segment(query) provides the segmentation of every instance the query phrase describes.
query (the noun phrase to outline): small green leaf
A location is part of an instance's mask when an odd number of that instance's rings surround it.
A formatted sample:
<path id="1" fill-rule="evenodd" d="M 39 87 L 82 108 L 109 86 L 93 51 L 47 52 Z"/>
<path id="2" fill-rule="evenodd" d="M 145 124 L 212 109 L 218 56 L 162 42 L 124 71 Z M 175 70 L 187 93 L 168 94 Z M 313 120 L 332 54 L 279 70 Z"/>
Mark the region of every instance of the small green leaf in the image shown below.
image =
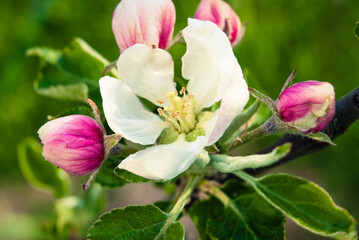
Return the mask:
<path id="1" fill-rule="evenodd" d="M 359 22 L 357 22 L 355 27 L 354 30 L 354 35 L 357 36 L 355 37 L 359 39 Z"/>
<path id="2" fill-rule="evenodd" d="M 33 138 L 28 137 L 24 139 L 19 143 L 18 148 L 18 159 L 20 168 L 25 178 L 35 187 L 44 190 L 52 192 L 53 195 L 58 198 L 63 197 L 67 195 L 69 190 L 69 179 L 67 174 L 63 171 L 44 159 L 42 155 L 42 145 L 38 141 Z"/>
<path id="3" fill-rule="evenodd" d="M 284 213 L 299 225 L 317 234 L 324 236 L 333 237 L 339 239 L 345 239 L 352 240 L 357 239 L 357 233 L 355 229 L 356 222 L 352 216 L 345 210 L 335 205 L 333 201 L 327 193 L 317 185 L 306 180 L 285 174 L 276 174 L 268 175 L 260 179 L 255 179 L 246 173 L 238 172 L 237 175 L 248 182 L 270 203 L 279 210 Z"/>
<path id="4" fill-rule="evenodd" d="M 95 181 L 105 187 L 120 187 L 128 183 L 128 181 L 124 180 L 125 179 L 119 177 L 115 174 L 114 170 L 118 165 L 121 161 L 116 158 L 110 158 L 106 160 L 106 161 L 101 167 L 99 170 L 98 174 L 96 176 Z"/>
<path id="5" fill-rule="evenodd" d="M 102 77 L 103 69 L 110 63 L 80 38 L 75 38 L 70 45 L 70 46 L 61 51 L 44 47 L 37 47 L 27 50 L 27 56 L 33 56 L 38 57 L 40 61 L 39 70 L 34 86 L 36 91 L 40 94 L 46 96 L 61 100 L 83 101 L 91 96 L 91 98 L 99 99 L 99 91 L 98 80 Z M 112 76 L 116 75 L 115 69 L 110 72 Z"/>
<path id="6" fill-rule="evenodd" d="M 232 145 L 235 140 L 240 134 L 243 131 L 239 128 L 244 124 L 255 114 L 258 109 L 260 105 L 260 101 L 257 101 L 249 107 L 246 111 L 242 112 L 236 116 L 224 133 L 223 135 L 218 142 L 218 145 L 221 150 L 221 152 L 226 152 Z"/>
<path id="7" fill-rule="evenodd" d="M 71 115 L 77 114 L 84 115 L 92 117 L 92 112 L 90 108 L 88 107 L 83 106 L 79 106 L 77 107 L 71 108 L 61 112 L 60 113 L 55 115 L 56 116 L 48 116 L 48 120 L 52 120 L 57 118 L 66 116 Z"/>
<path id="8" fill-rule="evenodd" d="M 327 143 L 333 146 L 338 146 L 334 143 L 333 143 L 329 136 L 328 137 L 325 133 L 319 132 L 315 133 L 311 133 L 306 135 L 305 136 L 314 140 Z"/>
<path id="9" fill-rule="evenodd" d="M 139 239 L 148 240 L 158 239 L 165 240 L 184 240 L 184 227 L 178 222 L 173 222 L 168 225 L 168 215 L 157 207 L 153 205 L 147 205 L 145 206 L 129 206 L 125 208 L 121 208 L 115 209 L 101 216 L 99 220 L 89 229 L 87 238 L 95 240 L 97 239 L 102 240 L 112 240 L 116 239 L 120 240 L 135 240 Z M 162 236 L 158 236 L 159 232 L 164 228 L 167 228 Z"/>
<path id="10" fill-rule="evenodd" d="M 137 175 L 132 173 L 128 171 L 123 169 L 119 169 L 117 166 L 114 171 L 117 176 L 123 179 L 128 182 L 136 183 L 140 183 L 149 182 L 150 180 Z"/>
<path id="11" fill-rule="evenodd" d="M 289 153 L 291 148 L 291 144 L 287 143 L 276 148 L 271 152 L 266 154 L 243 156 L 239 156 L 233 157 L 225 155 L 211 155 L 211 163 L 215 168 L 221 172 L 226 173 L 235 172 L 243 169 L 250 168 L 257 168 L 267 166 L 272 164 L 276 162 L 284 157 Z"/>
<path id="12" fill-rule="evenodd" d="M 268 106 L 268 107 L 272 112 L 276 114 L 277 113 L 276 106 L 275 102 L 272 99 L 260 92 L 255 89 L 251 88 L 249 88 L 249 91 L 253 97 L 254 97 Z"/>

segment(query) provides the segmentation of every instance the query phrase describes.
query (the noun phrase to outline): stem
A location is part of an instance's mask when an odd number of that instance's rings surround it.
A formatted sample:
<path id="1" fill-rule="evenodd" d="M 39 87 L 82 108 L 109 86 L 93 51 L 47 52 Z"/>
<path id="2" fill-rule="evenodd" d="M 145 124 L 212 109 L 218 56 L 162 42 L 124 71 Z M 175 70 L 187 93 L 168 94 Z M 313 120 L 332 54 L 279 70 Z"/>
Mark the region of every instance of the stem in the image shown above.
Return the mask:
<path id="1" fill-rule="evenodd" d="M 202 179 L 202 175 L 197 175 L 195 176 L 191 176 L 186 185 L 184 189 L 173 208 L 172 209 L 168 214 L 168 218 L 164 226 L 155 238 L 155 240 L 160 239 L 162 236 L 170 226 L 173 222 L 175 222 L 185 206 L 188 200 L 196 186 Z"/>
<path id="2" fill-rule="evenodd" d="M 265 122 L 265 123 L 253 130 L 248 132 L 241 137 L 238 138 L 238 142 L 239 142 L 242 144 L 246 143 L 253 140 L 267 135 L 274 134 L 280 131 L 274 118 L 275 117 L 272 117 Z M 239 145 L 235 145 L 231 148 L 233 149 L 236 147 L 241 146 Z"/>
<path id="3" fill-rule="evenodd" d="M 255 186 L 255 178 L 245 172 L 241 171 L 236 171 L 238 172 L 234 172 L 234 176 L 235 175 L 239 177 L 248 183 L 249 183 L 254 186 Z"/>
<path id="4" fill-rule="evenodd" d="M 183 35 L 182 36 L 182 31 L 180 31 L 172 40 L 168 45 L 165 50 L 167 51 L 177 42 L 181 39 Z"/>

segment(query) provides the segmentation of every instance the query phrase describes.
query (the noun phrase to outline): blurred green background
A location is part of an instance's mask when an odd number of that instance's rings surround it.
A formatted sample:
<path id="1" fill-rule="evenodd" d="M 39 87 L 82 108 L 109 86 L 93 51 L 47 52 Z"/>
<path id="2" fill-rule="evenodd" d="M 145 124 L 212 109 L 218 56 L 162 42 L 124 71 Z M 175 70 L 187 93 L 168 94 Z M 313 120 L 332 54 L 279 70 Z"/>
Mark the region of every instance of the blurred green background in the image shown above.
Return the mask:
<path id="1" fill-rule="evenodd" d="M 119 1 L 113 0 L 104 1 L 100 0 L 24 0 L 20 1 L 2 0 L 0 11 L 0 122 L 1 129 L 0 160 L 0 239 L 40 239 L 38 230 L 40 219 L 52 212 L 51 199 L 48 195 L 40 193 L 30 187 L 20 173 L 17 162 L 16 149 L 17 143 L 26 136 L 37 137 L 37 131 L 41 125 L 45 123 L 47 115 L 54 115 L 69 107 L 79 105 L 73 102 L 62 102 L 37 95 L 32 88 L 37 66 L 35 61 L 26 58 L 25 51 L 34 46 L 46 46 L 62 49 L 76 36 L 81 37 L 110 61 L 116 60 L 119 52 L 111 31 L 111 22 L 112 12 Z M 276 98 L 284 81 L 293 69 L 297 69 L 296 81 L 316 80 L 327 81 L 334 85 L 338 99 L 359 85 L 359 40 L 354 37 L 353 30 L 355 22 L 359 20 L 359 0 L 303 0 L 299 1 L 259 0 L 228 0 L 243 21 L 249 21 L 244 41 L 234 50 L 242 67 L 248 74 L 249 80 L 258 81 L 272 98 Z M 320 152 L 291 162 L 274 170 L 290 173 L 307 178 L 319 184 L 329 192 L 337 204 L 345 208 L 359 220 L 359 123 L 355 123 L 346 134 L 335 140 L 339 147 L 332 147 Z M 185 26 L 187 17 L 192 17 L 199 1 L 187 0 L 174 0 L 177 12 L 176 32 Z M 289 224 L 288 239 L 323 239 Z M 21 230 L 16 231 L 11 228 L 11 221 L 15 221 Z M 20 231 L 27 231 L 25 235 L 21 235 Z"/>

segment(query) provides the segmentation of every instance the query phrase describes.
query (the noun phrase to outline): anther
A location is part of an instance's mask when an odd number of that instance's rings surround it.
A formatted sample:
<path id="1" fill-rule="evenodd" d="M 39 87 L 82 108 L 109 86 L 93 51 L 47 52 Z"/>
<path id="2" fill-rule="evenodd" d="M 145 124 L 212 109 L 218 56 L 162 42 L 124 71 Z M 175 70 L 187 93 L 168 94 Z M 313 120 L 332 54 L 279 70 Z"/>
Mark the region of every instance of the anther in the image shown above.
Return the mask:
<path id="1" fill-rule="evenodd" d="M 157 110 L 160 116 L 163 116 L 164 114 L 163 109 L 161 108 L 157 108 Z"/>
<path id="2" fill-rule="evenodd" d="M 162 105 L 163 103 L 164 102 L 160 100 L 156 100 L 156 102 Z"/>
<path id="3" fill-rule="evenodd" d="M 186 90 L 185 87 L 182 87 L 180 91 L 180 95 L 183 95 L 184 94 Z"/>

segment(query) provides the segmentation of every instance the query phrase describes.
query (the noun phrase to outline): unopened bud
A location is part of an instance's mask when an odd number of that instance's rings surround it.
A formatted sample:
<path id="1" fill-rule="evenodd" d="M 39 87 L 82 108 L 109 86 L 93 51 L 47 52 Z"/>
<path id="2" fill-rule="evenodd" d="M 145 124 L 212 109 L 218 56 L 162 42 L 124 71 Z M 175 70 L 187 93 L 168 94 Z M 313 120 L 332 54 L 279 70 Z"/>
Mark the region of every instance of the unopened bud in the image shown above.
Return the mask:
<path id="1" fill-rule="evenodd" d="M 233 47 L 235 45 L 242 39 L 244 31 L 243 31 L 240 19 L 230 5 L 222 0 L 201 0 L 201 1 L 196 11 L 194 18 L 205 21 L 210 21 L 214 23 L 227 34 Z"/>
<path id="2" fill-rule="evenodd" d="M 171 40 L 173 33 L 176 14 L 174 5 L 171 0 L 122 0 L 117 6 L 113 14 L 112 25 L 112 29 L 116 39 L 117 44 L 122 52 L 131 46 L 137 43 L 145 44 L 149 46 L 154 46 L 165 49 Z"/>
<path id="3" fill-rule="evenodd" d="M 73 175 L 86 175 L 95 170 L 100 166 L 105 157 L 104 142 L 104 138 L 102 129 L 96 121 L 88 116 L 80 115 L 71 115 L 64 117 L 58 118 L 48 122 L 41 127 L 38 131 L 39 136 L 43 145 L 43 157 L 50 162 L 69 173 Z"/>
<path id="4" fill-rule="evenodd" d="M 299 128 L 302 132 L 306 134 L 311 132 L 316 133 L 323 129 L 332 119 L 335 113 L 335 95 L 333 86 L 327 82 L 311 81 L 297 83 L 283 91 L 277 100 L 276 107 L 281 119 L 287 123 Z"/>

